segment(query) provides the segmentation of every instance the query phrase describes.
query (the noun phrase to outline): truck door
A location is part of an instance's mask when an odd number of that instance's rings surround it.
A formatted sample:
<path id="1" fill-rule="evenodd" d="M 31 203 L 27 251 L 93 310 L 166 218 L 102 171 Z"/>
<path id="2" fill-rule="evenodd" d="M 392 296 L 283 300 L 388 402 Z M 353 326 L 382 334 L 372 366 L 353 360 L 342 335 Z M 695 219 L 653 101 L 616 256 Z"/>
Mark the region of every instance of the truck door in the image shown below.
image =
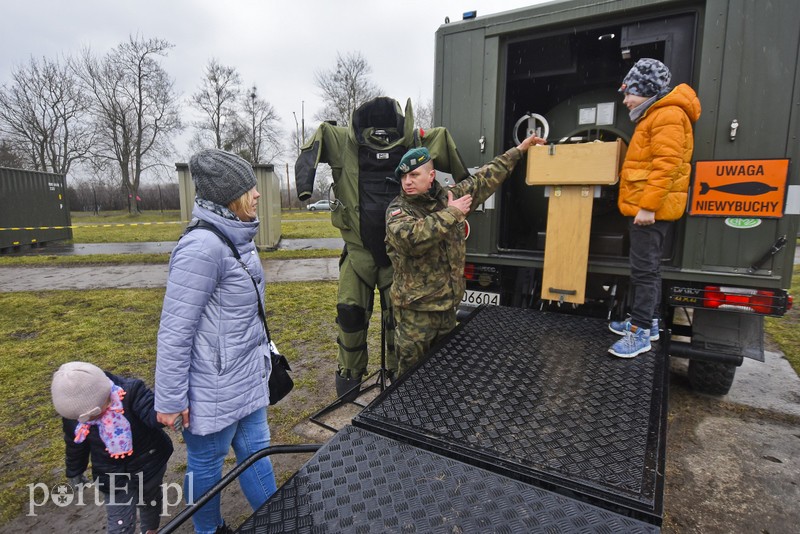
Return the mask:
<path id="1" fill-rule="evenodd" d="M 497 82 L 499 65 L 496 59 L 499 54 L 500 40 L 498 36 L 486 36 L 485 27 L 478 28 L 452 33 L 437 33 L 436 69 L 437 73 L 434 95 L 435 124 L 446 126 L 456 137 L 459 151 L 468 167 L 475 169 L 489 161 L 503 149 L 497 146 L 493 135 L 498 103 Z M 493 196 L 480 208 L 471 214 L 469 220 L 471 231 L 467 245 L 467 252 L 478 250 L 496 250 L 496 240 L 491 238 L 496 232 L 496 218 L 491 216 L 496 204 Z"/>
<path id="2" fill-rule="evenodd" d="M 695 129 L 695 161 L 715 160 L 760 159 L 797 157 L 797 119 L 798 78 L 797 61 L 799 41 L 800 11 L 793 2 L 753 2 L 745 0 L 733 0 L 729 2 L 710 2 L 705 14 L 703 49 L 700 56 L 698 92 L 704 112 Z M 727 217 L 689 217 L 686 221 L 687 226 L 683 267 L 706 271 L 737 272 L 757 261 L 788 228 L 788 219 L 762 219 L 758 225 L 744 229 L 732 227 Z M 761 268 L 780 278 L 784 269 L 792 269 L 785 253 L 776 257 L 778 264 L 768 262 Z"/>

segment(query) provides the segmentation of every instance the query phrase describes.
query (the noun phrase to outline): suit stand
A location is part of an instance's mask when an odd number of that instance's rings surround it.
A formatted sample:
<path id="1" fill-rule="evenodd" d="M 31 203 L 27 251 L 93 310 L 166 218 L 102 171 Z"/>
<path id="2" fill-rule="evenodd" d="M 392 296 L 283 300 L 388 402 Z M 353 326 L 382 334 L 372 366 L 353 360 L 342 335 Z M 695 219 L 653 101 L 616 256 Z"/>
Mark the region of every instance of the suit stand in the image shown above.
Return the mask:
<path id="1" fill-rule="evenodd" d="M 324 422 L 321 418 L 326 415 L 347 404 L 354 404 L 362 408 L 366 408 L 366 405 L 356 400 L 347 400 L 355 389 L 361 388 L 362 384 L 366 384 L 375 378 L 374 382 L 361 389 L 357 396 L 377 388 L 382 392 L 387 388 L 387 381 L 391 382 L 393 379 L 392 375 L 386 367 L 386 352 L 387 348 L 386 335 L 387 323 L 382 317 L 381 322 L 381 349 L 380 368 L 368 376 L 361 382 L 346 392 L 335 400 L 330 404 L 312 415 L 308 420 L 322 427 L 335 433 L 341 430 L 331 426 Z M 387 319 L 391 321 L 391 314 Z"/>

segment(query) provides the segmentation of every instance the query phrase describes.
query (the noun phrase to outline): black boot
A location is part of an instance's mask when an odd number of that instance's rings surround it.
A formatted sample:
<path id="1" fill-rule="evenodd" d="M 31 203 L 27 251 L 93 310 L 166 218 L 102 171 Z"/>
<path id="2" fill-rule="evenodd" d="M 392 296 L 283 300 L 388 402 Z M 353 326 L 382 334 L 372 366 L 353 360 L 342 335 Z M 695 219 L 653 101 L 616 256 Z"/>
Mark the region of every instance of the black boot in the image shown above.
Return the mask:
<path id="1" fill-rule="evenodd" d="M 335 384 L 337 397 L 341 397 L 344 402 L 352 402 L 358 397 L 360 390 L 360 385 L 361 375 L 354 377 L 347 378 L 341 376 L 338 370 L 335 375 Z"/>

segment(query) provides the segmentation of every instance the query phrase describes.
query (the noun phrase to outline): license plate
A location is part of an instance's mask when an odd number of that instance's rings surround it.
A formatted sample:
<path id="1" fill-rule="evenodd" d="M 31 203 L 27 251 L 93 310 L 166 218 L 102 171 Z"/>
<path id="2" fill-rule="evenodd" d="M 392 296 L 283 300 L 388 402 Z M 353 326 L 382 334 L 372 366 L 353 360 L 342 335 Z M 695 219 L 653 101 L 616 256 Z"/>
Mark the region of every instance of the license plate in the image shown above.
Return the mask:
<path id="1" fill-rule="evenodd" d="M 461 304 L 466 306 L 475 307 L 485 304 L 488 305 L 500 305 L 500 293 L 484 292 L 480 291 L 466 290 L 462 299 Z"/>

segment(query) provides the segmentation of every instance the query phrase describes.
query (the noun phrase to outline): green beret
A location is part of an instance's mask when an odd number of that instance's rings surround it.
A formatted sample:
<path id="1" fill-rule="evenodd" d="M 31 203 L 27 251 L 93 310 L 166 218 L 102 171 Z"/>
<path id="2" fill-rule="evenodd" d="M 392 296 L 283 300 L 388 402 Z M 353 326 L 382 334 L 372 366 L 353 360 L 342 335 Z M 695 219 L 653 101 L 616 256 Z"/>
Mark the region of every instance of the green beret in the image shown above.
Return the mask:
<path id="1" fill-rule="evenodd" d="M 420 147 L 408 150 L 402 157 L 400 162 L 395 170 L 395 174 L 397 178 L 402 178 L 402 176 L 432 160 L 427 148 Z"/>

